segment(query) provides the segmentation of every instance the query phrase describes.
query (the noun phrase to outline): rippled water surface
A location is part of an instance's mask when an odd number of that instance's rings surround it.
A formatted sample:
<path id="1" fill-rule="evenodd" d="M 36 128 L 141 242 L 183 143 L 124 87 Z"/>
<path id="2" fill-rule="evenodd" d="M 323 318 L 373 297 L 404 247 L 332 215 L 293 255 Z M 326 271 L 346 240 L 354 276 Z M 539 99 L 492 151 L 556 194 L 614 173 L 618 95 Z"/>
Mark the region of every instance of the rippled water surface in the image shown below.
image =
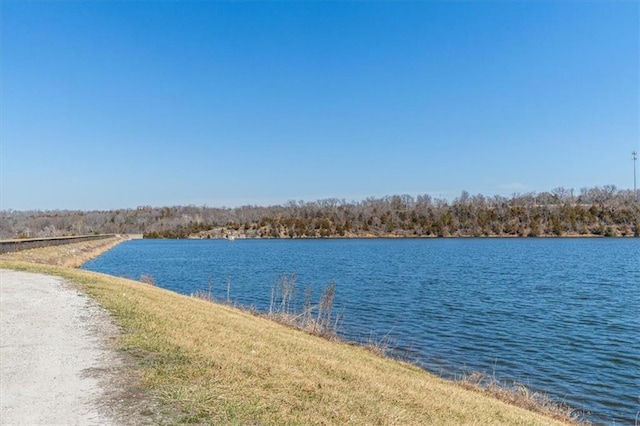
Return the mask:
<path id="1" fill-rule="evenodd" d="M 126 242 L 83 266 L 87 269 L 137 279 L 143 274 L 150 274 L 159 286 L 184 294 L 207 289 L 210 281 L 216 296 L 225 300 L 229 283 L 230 297 L 236 303 L 264 310 L 269 306 L 271 290 L 280 275 L 296 272 L 300 295 L 306 286 L 314 287 L 316 297 L 331 280 L 336 282 L 336 310 L 342 318 L 341 333 L 351 341 L 385 340 L 396 348 L 396 352 L 441 375 L 454 376 L 463 371 L 480 371 L 508 381 L 515 380 L 587 412 L 592 422 L 634 424 L 640 412 L 640 239 L 442 239 L 396 240 L 367 240 L 183 240 L 141 240 Z"/>

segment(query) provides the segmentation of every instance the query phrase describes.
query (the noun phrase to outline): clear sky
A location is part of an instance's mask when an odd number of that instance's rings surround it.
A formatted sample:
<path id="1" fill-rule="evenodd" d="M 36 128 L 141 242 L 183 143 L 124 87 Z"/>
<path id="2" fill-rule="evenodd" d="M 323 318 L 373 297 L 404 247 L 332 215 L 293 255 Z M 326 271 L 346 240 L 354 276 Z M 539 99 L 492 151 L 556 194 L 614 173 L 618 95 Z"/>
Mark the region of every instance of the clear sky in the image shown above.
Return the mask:
<path id="1" fill-rule="evenodd" d="M 640 150 L 639 22 L 640 1 L 441 1 L 387 2 L 40 1 L 1 0 L 1 209 L 103 209 L 190 204 L 214 206 L 263 205 L 335 197 L 349 201 L 395 194 L 427 194 L 453 199 L 463 190 L 488 195 L 549 191 L 558 186 L 576 189 L 611 184 L 623 189 L 633 187 L 632 149 Z"/>

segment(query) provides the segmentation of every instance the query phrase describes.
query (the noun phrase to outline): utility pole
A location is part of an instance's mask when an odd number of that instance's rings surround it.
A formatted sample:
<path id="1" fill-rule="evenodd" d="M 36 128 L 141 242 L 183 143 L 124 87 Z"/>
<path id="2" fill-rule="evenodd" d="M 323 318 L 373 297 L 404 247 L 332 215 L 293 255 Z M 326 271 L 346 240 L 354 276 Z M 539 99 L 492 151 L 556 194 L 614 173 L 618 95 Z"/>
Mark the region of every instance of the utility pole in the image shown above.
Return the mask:
<path id="1" fill-rule="evenodd" d="M 636 171 L 637 155 L 637 151 L 633 150 L 632 153 L 634 165 L 634 193 L 636 200 L 639 200 L 640 198 L 638 195 L 637 191 L 636 180 Z"/>

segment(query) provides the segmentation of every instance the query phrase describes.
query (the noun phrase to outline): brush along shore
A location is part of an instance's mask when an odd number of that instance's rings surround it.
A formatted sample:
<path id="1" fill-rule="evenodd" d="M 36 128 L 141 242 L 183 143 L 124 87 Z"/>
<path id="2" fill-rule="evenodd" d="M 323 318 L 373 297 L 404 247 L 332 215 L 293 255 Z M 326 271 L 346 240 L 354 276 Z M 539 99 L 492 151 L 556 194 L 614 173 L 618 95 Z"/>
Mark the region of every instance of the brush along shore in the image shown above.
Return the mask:
<path id="1" fill-rule="evenodd" d="M 487 395 L 482 390 L 441 379 L 415 366 L 381 357 L 361 347 L 341 342 L 327 340 L 232 307 L 178 294 L 140 282 L 59 266 L 0 260 L 0 267 L 57 275 L 73 282 L 110 312 L 121 331 L 116 345 L 135 359 L 137 384 L 159 402 L 163 412 L 169 413 L 165 423 L 216 424 L 360 424 L 364 425 L 417 424 L 504 424 L 535 425 L 566 424 L 568 420 L 531 411 Z"/>

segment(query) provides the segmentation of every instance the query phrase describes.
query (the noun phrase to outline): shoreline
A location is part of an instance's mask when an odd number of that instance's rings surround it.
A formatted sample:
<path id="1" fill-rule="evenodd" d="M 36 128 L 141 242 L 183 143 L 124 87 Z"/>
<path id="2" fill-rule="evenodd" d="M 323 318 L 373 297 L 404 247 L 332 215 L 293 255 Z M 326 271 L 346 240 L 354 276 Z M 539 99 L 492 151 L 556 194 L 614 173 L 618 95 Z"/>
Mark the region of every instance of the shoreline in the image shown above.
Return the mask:
<path id="1" fill-rule="evenodd" d="M 234 237 L 234 240 L 329 240 L 336 239 L 340 240 L 361 239 L 371 240 L 376 239 L 414 239 L 418 240 L 423 239 L 573 239 L 591 238 L 598 239 L 615 239 L 640 238 L 640 236 L 628 235 L 621 235 L 609 236 L 593 234 L 567 234 L 565 235 L 541 235 L 537 236 L 515 235 L 484 235 L 480 236 L 466 235 L 455 235 L 441 236 L 429 235 L 415 236 L 393 235 L 380 235 L 334 236 L 319 237 L 297 236 L 293 237 L 251 236 L 247 236 L 239 235 Z M 165 237 L 155 238 L 141 238 L 148 240 L 170 240 L 174 239 L 193 240 L 227 240 L 230 238 L 224 237 L 201 237 L 192 235 L 184 238 L 169 238 Z"/>
<path id="2" fill-rule="evenodd" d="M 146 381 L 122 384 L 142 388 L 131 403 L 144 402 L 146 412 L 161 424 L 189 423 L 342 424 L 482 424 L 529 424 L 533 425 L 578 424 L 575 411 L 561 405 L 554 409 L 542 403 L 536 403 L 538 395 L 515 389 L 482 386 L 481 382 L 448 380 L 417 366 L 378 354 L 363 346 L 349 342 L 333 341 L 240 309 L 187 296 L 133 280 L 66 267 L 0 261 L 0 268 L 28 271 L 60 277 L 78 285 L 78 289 L 108 311 L 122 332 L 116 344 L 134 364 L 128 377 L 149 377 Z M 127 399 L 119 401 L 127 407 L 130 403 Z"/>
<path id="3" fill-rule="evenodd" d="M 44 255 L 40 262 L 31 262 L 41 264 L 41 266 L 34 265 L 35 269 L 41 269 L 41 272 L 60 276 L 78 282 L 85 282 L 84 278 L 80 281 L 71 277 L 76 275 L 83 276 L 87 275 L 87 279 L 91 281 L 96 274 L 93 272 L 67 268 L 76 268 L 83 263 L 104 253 L 124 241 L 130 240 L 127 238 L 119 238 L 113 241 L 96 246 L 95 242 L 89 247 L 75 247 L 71 250 L 65 250 L 64 254 L 71 254 L 73 258 L 65 262 L 66 267 L 63 269 L 53 269 L 48 271 L 45 265 L 52 257 L 43 249 L 33 249 L 43 251 Z M 456 388 L 464 388 L 490 399 L 486 403 L 492 400 L 505 402 L 514 409 L 519 409 L 523 408 L 534 415 L 541 412 L 545 416 L 552 416 L 547 419 L 560 419 L 570 423 L 569 416 L 563 418 L 548 412 L 540 411 L 544 408 L 541 404 L 537 406 L 530 401 L 525 401 L 513 402 L 513 395 L 508 395 L 508 389 L 492 386 L 488 388 L 480 386 L 469 381 L 463 382 L 445 379 L 422 368 L 414 367 L 437 380 L 442 380 Z M 119 282 L 123 280 L 130 283 L 127 291 L 121 293 L 123 296 L 134 290 L 142 293 L 159 291 L 164 294 L 168 293 L 172 294 L 166 298 L 177 301 L 182 300 L 186 297 L 189 300 L 194 300 L 196 304 L 202 302 L 192 297 L 184 296 L 177 293 L 162 289 L 145 285 L 133 280 L 127 280 L 109 275 L 105 275 L 105 281 Z M 348 341 L 334 342 L 325 337 L 319 337 L 324 343 L 320 344 L 330 352 L 334 344 L 346 346 L 352 346 L 367 351 L 371 351 L 360 345 Z M 253 315 L 248 313 L 240 308 L 232 310 L 239 313 L 233 315 L 249 315 L 252 317 L 259 318 L 258 323 L 263 320 L 271 324 L 268 328 L 282 326 L 288 329 L 290 328 L 273 319 Z M 110 311 L 112 315 L 117 313 L 117 309 L 113 306 L 109 307 L 109 303 L 106 304 L 102 297 L 94 293 L 87 287 L 87 283 L 80 284 L 86 293 L 96 300 Z M 217 302 L 212 303 L 205 302 L 211 306 L 212 312 L 217 311 L 225 312 L 229 307 Z M 405 365 L 402 362 L 380 354 L 377 355 L 373 354 L 394 364 L 400 366 Z M 244 332 L 243 323 L 233 327 L 235 332 L 240 331 Z M 302 332 L 311 339 L 317 337 L 293 327 L 294 332 Z M 231 349 L 228 351 L 240 356 L 235 349 Z M 33 259 L 33 253 L 27 253 L 26 254 Z M 4 256 L 0 256 L 0 260 L 8 260 Z M 120 290 L 117 290 L 118 299 L 120 299 Z M 12 266 L 6 264 L 0 265 L 3 267 Z M 55 248 L 59 250 L 64 247 L 59 246 Z M 197 340 L 202 338 L 198 333 Z M 102 292 L 115 290 L 101 290 Z M 70 271 L 78 271 L 77 274 Z M 69 265 L 79 265 L 70 267 Z M 183 302 L 186 303 L 190 305 L 190 302 Z M 84 243 L 76 243 L 79 245 Z M 63 272 L 66 270 L 70 272 Z"/>

